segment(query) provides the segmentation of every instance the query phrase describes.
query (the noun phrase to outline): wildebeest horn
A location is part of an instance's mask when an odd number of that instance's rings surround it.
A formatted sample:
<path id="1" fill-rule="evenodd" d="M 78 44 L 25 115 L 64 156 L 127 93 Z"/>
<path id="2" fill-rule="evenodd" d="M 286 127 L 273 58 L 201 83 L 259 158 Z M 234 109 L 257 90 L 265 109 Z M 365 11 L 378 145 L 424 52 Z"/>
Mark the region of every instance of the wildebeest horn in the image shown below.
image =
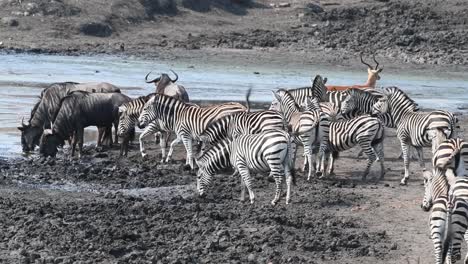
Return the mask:
<path id="1" fill-rule="evenodd" d="M 374 53 L 373 55 L 373 59 L 376 64 L 375 69 L 373 70 L 377 70 L 379 65 L 379 62 L 376 60 L 375 55 Z"/>
<path id="2" fill-rule="evenodd" d="M 21 123 L 22 127 L 25 127 L 26 126 L 24 122 L 24 117 L 22 117 Z"/>
<path id="3" fill-rule="evenodd" d="M 150 81 L 147 80 L 149 79 L 147 79 L 149 75 L 150 75 L 152 71 L 150 71 L 145 77 L 145 82 L 148 83 L 152 83 L 157 82 L 159 81 L 161 77 L 159 77 Z"/>
<path id="4" fill-rule="evenodd" d="M 365 65 L 369 67 L 367 68 L 373 69 L 373 67 L 369 64 L 364 61 L 362 57 L 362 53 L 361 52 L 360 57 L 361 63 L 365 64 Z"/>
<path id="5" fill-rule="evenodd" d="M 176 72 L 174 72 L 171 68 L 170 71 L 177 77 L 173 80 L 171 79 L 172 82 L 176 82 L 178 80 L 178 76 Z"/>

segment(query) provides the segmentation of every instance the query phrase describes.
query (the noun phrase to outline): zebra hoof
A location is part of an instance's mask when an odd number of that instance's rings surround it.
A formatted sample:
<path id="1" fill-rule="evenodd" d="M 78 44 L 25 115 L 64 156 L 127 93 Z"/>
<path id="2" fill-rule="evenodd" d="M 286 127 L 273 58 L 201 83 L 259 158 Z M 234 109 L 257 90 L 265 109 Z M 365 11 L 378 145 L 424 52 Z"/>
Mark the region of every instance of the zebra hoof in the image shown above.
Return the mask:
<path id="1" fill-rule="evenodd" d="M 407 185 L 407 180 L 403 179 L 400 181 L 400 185 L 403 186 Z"/>
<path id="2" fill-rule="evenodd" d="M 322 172 L 318 171 L 317 173 L 316 171 L 316 176 L 320 178 L 324 178 L 322 177 L 324 176 Z"/>

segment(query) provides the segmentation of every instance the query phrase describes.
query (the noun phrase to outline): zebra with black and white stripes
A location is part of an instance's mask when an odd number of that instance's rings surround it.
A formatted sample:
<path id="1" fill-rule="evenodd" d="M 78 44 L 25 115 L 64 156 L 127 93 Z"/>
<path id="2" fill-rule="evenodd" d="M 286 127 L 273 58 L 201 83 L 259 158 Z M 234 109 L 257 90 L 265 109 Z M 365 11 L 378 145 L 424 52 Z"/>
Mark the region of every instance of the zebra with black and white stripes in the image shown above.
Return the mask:
<path id="1" fill-rule="evenodd" d="M 316 76 L 312 82 L 310 87 L 304 87 L 292 89 L 287 90 L 294 99 L 297 104 L 299 105 L 303 104 L 308 97 L 312 97 L 316 98 L 320 101 L 326 101 L 327 88 L 325 87 L 326 77 L 324 80 L 320 75 L 316 75 Z M 274 98 L 269 109 L 279 111 L 279 106 L 278 101 Z M 280 89 L 275 92 L 281 91 L 286 89 Z"/>
<path id="2" fill-rule="evenodd" d="M 124 104 L 119 107 L 119 114 L 118 135 L 123 136 L 127 134 L 131 129 L 133 129 L 138 122 L 138 118 L 143 110 L 145 104 L 155 93 L 145 96 L 141 96 L 129 102 Z M 149 123 L 145 128 L 139 137 L 140 152 L 143 158 L 147 155 L 143 142 L 143 139 L 150 135 L 154 135 L 157 143 L 159 136 L 160 145 L 162 154 L 162 158 L 161 162 L 164 162 L 165 158 L 167 144 L 171 133 L 170 131 L 161 120 L 157 119 Z"/>
<path id="3" fill-rule="evenodd" d="M 286 123 L 281 114 L 275 111 L 267 110 L 260 110 L 262 111 L 250 112 L 240 112 L 228 115 L 218 119 L 209 124 L 205 130 L 201 133 L 200 139 L 205 144 L 204 148 L 208 148 L 212 143 L 225 139 L 232 139 L 240 135 L 249 134 L 256 134 L 266 130 L 274 129 L 285 130 L 286 128 Z"/>
<path id="4" fill-rule="evenodd" d="M 147 101 L 138 119 L 140 126 L 146 126 L 152 121 L 158 119 L 162 121 L 169 130 L 174 131 L 176 135 L 176 139 L 171 142 L 170 149 L 166 158 L 167 163 L 172 156 L 174 145 L 182 141 L 187 152 L 187 157 L 186 164 L 189 164 L 192 169 L 194 169 L 193 158 L 193 152 L 192 148 L 193 140 L 200 141 L 200 134 L 206 129 L 207 125 L 217 119 L 229 114 L 239 112 L 245 111 L 246 107 L 238 103 L 227 103 L 214 105 L 206 107 L 196 107 L 174 98 L 161 94 L 157 94 Z"/>
<path id="5" fill-rule="evenodd" d="M 284 118 L 289 124 L 291 126 L 292 132 L 297 137 L 294 137 L 295 142 L 303 144 L 304 154 L 308 163 L 304 162 L 304 163 L 309 165 L 308 174 L 308 180 L 314 172 L 312 153 L 313 147 L 317 142 L 321 142 L 320 138 L 326 134 L 321 131 L 319 125 L 320 115 L 318 111 L 301 111 L 301 109 L 293 97 L 288 90 L 280 89 L 273 93 L 279 105 L 279 111 L 283 114 Z"/>
<path id="6" fill-rule="evenodd" d="M 385 96 L 379 99 L 377 103 L 373 105 L 373 114 L 383 114 L 388 112 L 395 123 L 397 130 L 397 136 L 400 141 L 402 149 L 405 169 L 405 174 L 400 183 L 405 186 L 409 177 L 409 165 L 410 161 L 408 155 L 408 146 L 413 146 L 416 150 L 418 155 L 420 167 L 425 169 L 425 165 L 423 157 L 422 147 L 428 147 L 432 145 L 433 149 L 433 154 L 439 143 L 439 142 L 432 143 L 434 130 L 438 130 L 443 131 L 447 138 L 451 137 L 454 131 L 453 130 L 457 121 L 454 115 L 448 111 L 440 110 L 425 112 L 418 111 L 418 105 L 405 93 L 397 87 L 388 87 L 384 89 Z"/>
<path id="7" fill-rule="evenodd" d="M 385 173 L 384 166 L 384 158 L 383 141 L 385 136 L 384 133 L 384 127 L 380 120 L 377 118 L 369 116 L 360 116 L 355 118 L 338 122 L 330 122 L 329 129 L 328 146 L 327 152 L 333 153 L 328 165 L 327 174 L 332 174 L 334 167 L 334 161 L 340 151 L 344 151 L 358 145 L 360 146 L 368 158 L 366 168 L 362 176 L 364 181 L 369 173 L 372 164 L 376 161 L 380 161 L 380 178 L 382 179 Z"/>
<path id="8" fill-rule="evenodd" d="M 252 187 L 252 179 L 249 173 L 256 172 L 266 172 L 271 171 L 269 175 L 273 177 L 276 185 L 275 196 L 271 203 L 274 205 L 278 202 L 281 194 L 281 186 L 283 175 L 286 179 L 287 190 L 286 199 L 286 204 L 290 203 L 290 195 L 293 169 L 292 158 L 295 152 L 295 144 L 291 136 L 286 131 L 280 130 L 268 130 L 256 134 L 242 135 L 232 140 L 226 139 L 217 142 L 198 157 L 196 161 L 199 168 L 197 175 L 197 188 L 200 195 L 204 195 L 207 189 L 210 185 L 214 174 L 220 170 L 232 167 L 241 175 L 241 201 L 244 201 L 246 188 L 249 193 L 250 202 L 254 204 L 255 196 Z"/>
<path id="9" fill-rule="evenodd" d="M 428 171 L 424 172 L 425 195 L 421 206 L 423 210 L 428 211 L 432 208 L 430 219 L 431 240 L 433 240 L 436 263 L 443 263 L 448 255 L 447 261 L 454 263 L 461 258 L 461 244 L 464 236 L 466 242 L 468 243 L 468 236 L 466 232 L 468 225 L 468 143 L 461 139 L 457 138 L 445 140 L 441 142 L 434 154 L 432 160 L 433 168 L 432 173 Z M 465 258 L 465 264 L 468 260 L 468 254 Z"/>

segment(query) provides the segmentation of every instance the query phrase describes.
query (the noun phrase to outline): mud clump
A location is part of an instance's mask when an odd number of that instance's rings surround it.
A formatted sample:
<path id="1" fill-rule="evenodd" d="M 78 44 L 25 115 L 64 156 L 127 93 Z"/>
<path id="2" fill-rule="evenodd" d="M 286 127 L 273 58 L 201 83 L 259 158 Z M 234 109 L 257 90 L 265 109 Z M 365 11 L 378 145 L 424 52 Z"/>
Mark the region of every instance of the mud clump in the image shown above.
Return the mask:
<path id="1" fill-rule="evenodd" d="M 384 232 L 368 231 L 365 222 L 350 216 L 339 217 L 334 213 L 343 210 L 349 210 L 365 198 L 353 188 L 335 187 L 329 182 L 305 182 L 302 177 L 298 181 L 298 186 L 293 189 L 292 204 L 284 205 L 284 197 L 275 208 L 269 204 L 274 195 L 274 183 L 270 182 L 267 175 L 255 174 L 254 189 L 257 198 L 255 205 L 239 202 L 240 187 L 237 178 L 224 174 L 217 175 L 206 197 L 198 197 L 195 187 L 195 176 L 183 171 L 183 162 L 163 165 L 151 160 L 142 160 L 137 155 L 124 159 L 118 159 L 118 148 L 108 150 L 108 156 L 96 158 L 93 148 L 86 148 L 82 160 L 69 160 L 67 156 L 55 159 L 33 158 L 26 160 L 0 161 L 0 167 L 3 185 L 15 191 L 0 191 L 0 231 L 4 236 L 0 241 L 0 261 L 48 261 L 52 263 L 87 261 L 117 261 L 125 263 L 138 263 L 155 261 L 170 262 L 223 263 L 227 261 L 241 263 L 255 262 L 264 263 L 317 263 L 316 259 L 335 260 L 366 256 L 384 260 L 392 242 Z M 58 189 L 43 189 L 50 185 L 58 186 L 72 183 L 81 186 L 102 186 L 89 191 L 81 189 L 77 192 Z M 143 192 L 151 186 L 157 192 L 147 195 Z M 26 189 L 24 183 L 35 187 Z"/>

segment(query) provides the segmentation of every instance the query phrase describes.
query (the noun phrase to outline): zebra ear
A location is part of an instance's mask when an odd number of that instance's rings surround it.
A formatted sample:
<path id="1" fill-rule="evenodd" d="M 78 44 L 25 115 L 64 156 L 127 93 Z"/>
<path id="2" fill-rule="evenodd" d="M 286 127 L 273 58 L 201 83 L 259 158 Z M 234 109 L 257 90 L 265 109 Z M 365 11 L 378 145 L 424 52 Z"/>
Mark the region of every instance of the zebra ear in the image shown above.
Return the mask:
<path id="1" fill-rule="evenodd" d="M 276 93 L 278 92 L 272 91 L 273 94 L 275 98 L 279 101 L 280 101 L 280 98 L 278 94 Z"/>
<path id="2" fill-rule="evenodd" d="M 125 112 L 126 108 L 125 106 L 121 106 L 118 108 L 118 112 L 121 113 Z"/>
<path id="3" fill-rule="evenodd" d="M 423 176 L 425 180 L 427 180 L 431 179 L 432 175 L 432 172 L 429 170 L 425 170 L 427 171 L 423 171 Z"/>

